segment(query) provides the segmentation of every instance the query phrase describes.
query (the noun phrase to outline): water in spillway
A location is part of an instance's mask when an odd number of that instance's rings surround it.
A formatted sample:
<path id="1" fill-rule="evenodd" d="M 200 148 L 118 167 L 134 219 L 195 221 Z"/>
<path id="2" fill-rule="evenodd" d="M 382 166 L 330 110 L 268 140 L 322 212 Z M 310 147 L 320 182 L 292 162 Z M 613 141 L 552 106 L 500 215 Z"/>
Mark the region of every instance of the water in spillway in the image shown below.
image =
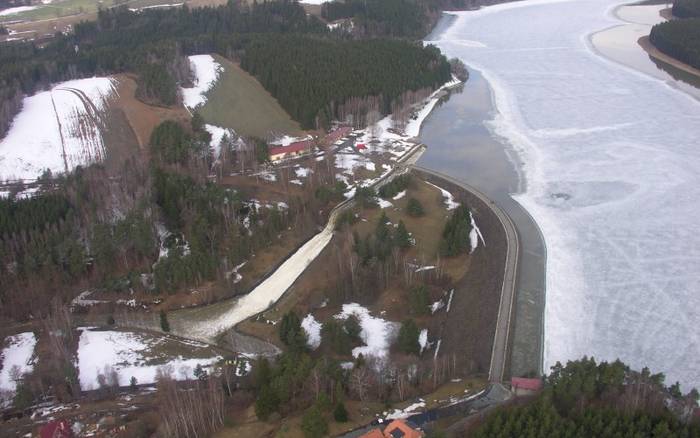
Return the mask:
<path id="1" fill-rule="evenodd" d="M 480 72 L 492 88 L 496 110 L 489 127 L 519 155 L 525 183 L 516 198 L 534 218 L 543 233 L 547 248 L 544 361 L 546 369 L 554 363 L 587 355 L 606 360 L 621 359 L 635 367 L 649 366 L 652 370 L 665 372 L 670 381 L 678 380 L 687 387 L 700 384 L 700 329 L 700 206 L 700 102 L 671 83 L 605 59 L 591 48 L 590 34 L 620 23 L 609 13 L 616 2 L 602 0 L 534 1 L 502 4 L 472 12 L 460 12 L 447 29 L 433 41 L 449 56 L 456 56 Z"/>

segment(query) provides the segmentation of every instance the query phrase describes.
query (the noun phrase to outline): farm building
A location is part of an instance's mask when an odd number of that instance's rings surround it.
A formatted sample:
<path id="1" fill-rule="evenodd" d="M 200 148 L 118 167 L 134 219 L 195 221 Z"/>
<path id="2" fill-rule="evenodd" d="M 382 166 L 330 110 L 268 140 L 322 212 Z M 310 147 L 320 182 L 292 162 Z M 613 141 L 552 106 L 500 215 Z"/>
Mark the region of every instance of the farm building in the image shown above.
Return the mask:
<path id="1" fill-rule="evenodd" d="M 285 146 L 279 146 L 271 148 L 269 152 L 271 161 L 278 161 L 295 157 L 311 152 L 314 143 L 313 140 L 305 140 L 301 141 L 295 142 Z"/>

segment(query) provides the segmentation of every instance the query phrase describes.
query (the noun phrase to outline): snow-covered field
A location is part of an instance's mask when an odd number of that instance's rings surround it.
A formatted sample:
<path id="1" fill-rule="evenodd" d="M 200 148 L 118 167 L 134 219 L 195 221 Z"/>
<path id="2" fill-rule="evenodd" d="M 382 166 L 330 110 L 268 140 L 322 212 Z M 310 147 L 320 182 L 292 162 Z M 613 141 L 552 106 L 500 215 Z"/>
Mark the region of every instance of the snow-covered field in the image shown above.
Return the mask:
<path id="1" fill-rule="evenodd" d="M 5 346 L 0 353 L 0 407 L 4 402 L 4 395 L 8 395 L 12 393 L 16 390 L 16 378 L 20 378 L 24 374 L 32 371 L 34 350 L 37 342 L 35 335 L 31 332 L 25 332 L 16 335 L 8 336 L 4 341 Z"/>
<path id="2" fill-rule="evenodd" d="M 14 179 L 35 180 L 45 169 L 49 169 L 54 173 L 60 173 L 71 170 L 78 165 L 83 165 L 100 161 L 104 158 L 105 152 L 102 134 L 104 125 L 103 114 L 107 100 L 115 94 L 114 80 L 106 77 L 96 77 L 59 83 L 50 90 L 40 92 L 24 99 L 22 111 L 15 117 L 8 133 L 0 142 L 0 180 Z"/>
<path id="3" fill-rule="evenodd" d="M 6 16 L 15 15 L 24 12 L 30 11 L 38 8 L 38 6 L 18 6 L 20 7 L 16 7 L 5 9 L 1 11 L 0 12 L 0 16 Z"/>
<path id="4" fill-rule="evenodd" d="M 154 383 L 159 372 L 170 374 L 172 378 L 179 379 L 192 378 L 194 370 L 198 364 L 205 368 L 220 360 L 220 356 L 208 354 L 205 345 L 189 341 L 185 342 L 166 338 L 155 337 L 133 332 L 113 331 L 101 331 L 89 329 L 81 329 L 78 351 L 79 380 L 82 390 L 99 389 L 98 375 L 108 375 L 109 367 L 118 373 L 119 386 L 129 386 L 132 377 L 136 378 L 138 384 Z M 194 355 L 201 355 L 201 358 L 184 358 L 180 356 L 174 357 L 159 351 L 166 343 L 181 343 Z"/>
<path id="5" fill-rule="evenodd" d="M 206 93 L 215 83 L 223 67 L 210 55 L 195 55 L 189 57 L 192 72 L 194 76 L 193 81 L 193 87 L 187 88 L 181 88 L 184 103 L 186 107 L 193 109 L 200 105 L 203 105 L 206 101 Z"/>
<path id="6" fill-rule="evenodd" d="M 517 197 L 540 225 L 547 245 L 547 286 L 545 320 L 545 371 L 554 363 L 587 355 L 606 360 L 621 359 L 634 367 L 666 372 L 668 382 L 679 380 L 685 389 L 700 384 L 700 332 L 697 328 L 700 321 L 700 223 L 697 219 L 700 194 L 700 103 L 666 82 L 645 75 L 602 58 L 591 49 L 588 37 L 591 33 L 619 23 L 611 14 L 615 0 L 566 1 L 538 0 L 497 5 L 473 12 L 459 12 L 452 26 L 434 42 L 450 57 L 457 56 L 481 72 L 491 85 L 498 112 L 491 123 L 494 132 L 508 140 L 523 161 L 527 190 Z"/>

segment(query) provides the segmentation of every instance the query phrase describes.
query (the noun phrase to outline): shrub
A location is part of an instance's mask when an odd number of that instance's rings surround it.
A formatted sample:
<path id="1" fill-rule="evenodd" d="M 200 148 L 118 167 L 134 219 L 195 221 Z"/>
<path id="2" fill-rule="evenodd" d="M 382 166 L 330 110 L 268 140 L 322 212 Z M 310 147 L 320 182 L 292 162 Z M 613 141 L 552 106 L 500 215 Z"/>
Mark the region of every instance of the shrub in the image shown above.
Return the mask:
<path id="1" fill-rule="evenodd" d="M 401 351 L 405 353 L 419 355 L 420 351 L 419 337 L 420 331 L 418 327 L 412 319 L 408 319 L 403 322 L 398 335 L 398 346 Z"/>
<path id="2" fill-rule="evenodd" d="M 463 205 L 459 205 L 454 211 L 444 228 L 440 245 L 440 251 L 443 256 L 455 256 L 467 251 L 470 247 L 469 234 L 471 230 L 471 222 L 469 209 Z"/>
<path id="3" fill-rule="evenodd" d="M 166 312 L 162 309 L 160 312 L 160 323 L 161 329 L 165 332 L 170 332 L 170 327 Z"/>
<path id="4" fill-rule="evenodd" d="M 301 427 L 306 438 L 320 438 L 324 436 L 328 433 L 328 425 L 326 420 L 317 406 L 313 406 L 307 410 L 302 419 L 302 423 Z"/>
<path id="5" fill-rule="evenodd" d="M 407 212 L 410 216 L 415 217 L 419 217 L 424 215 L 425 211 L 421 203 L 417 199 L 413 198 L 409 198 L 407 204 Z"/>
<path id="6" fill-rule="evenodd" d="M 411 314 L 418 316 L 424 315 L 428 313 L 429 305 L 429 298 L 428 291 L 425 285 L 416 285 L 410 289 L 409 294 L 409 305 Z"/>
<path id="7" fill-rule="evenodd" d="M 334 420 L 337 422 L 347 422 L 348 420 L 348 413 L 343 403 L 342 402 L 338 402 L 335 407 L 333 412 Z"/>

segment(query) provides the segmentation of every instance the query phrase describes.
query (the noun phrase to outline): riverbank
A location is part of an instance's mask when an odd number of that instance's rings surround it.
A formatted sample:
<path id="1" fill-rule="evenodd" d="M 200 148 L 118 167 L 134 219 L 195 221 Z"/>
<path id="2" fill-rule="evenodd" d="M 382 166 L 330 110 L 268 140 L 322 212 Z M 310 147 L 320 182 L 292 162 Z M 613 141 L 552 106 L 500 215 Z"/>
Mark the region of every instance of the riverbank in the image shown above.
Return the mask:
<path id="1" fill-rule="evenodd" d="M 668 64 L 678 69 L 686 72 L 700 79 L 700 70 L 693 67 L 662 52 L 652 44 L 648 35 L 637 39 L 638 44 L 653 58 L 660 62 Z"/>
<path id="2" fill-rule="evenodd" d="M 691 95 L 700 100 L 700 71 L 665 54 L 654 47 L 649 40 L 649 34 L 652 26 L 663 21 L 668 18 L 664 15 L 665 5 L 659 4 L 633 4 L 631 5 L 618 5 L 610 9 L 607 14 L 612 20 L 619 20 L 623 24 L 617 24 L 589 34 L 587 38 L 589 46 L 593 52 L 607 59 L 658 79 Z"/>
<path id="3" fill-rule="evenodd" d="M 508 215 L 490 199 L 478 190 L 459 180 L 426 168 L 414 166 L 414 172 L 418 173 L 424 180 L 434 182 L 450 191 L 460 193 L 460 198 L 466 199 L 468 204 L 482 215 L 482 223 L 487 223 L 491 228 L 495 225 L 500 226 L 503 232 L 491 232 L 503 239 L 504 251 L 500 254 L 489 254 L 494 260 L 488 261 L 497 263 L 503 273 L 498 302 L 498 308 L 491 351 L 491 357 L 489 369 L 489 382 L 502 383 L 506 377 L 506 371 L 511 369 L 509 362 L 512 343 L 511 336 L 511 329 L 513 321 L 518 263 L 520 254 L 518 234 L 514 224 Z M 459 333 L 459 327 L 454 327 L 452 331 Z M 500 242 L 496 241 L 496 245 L 501 246 Z M 490 246 L 495 243 L 490 240 Z"/>
<path id="4" fill-rule="evenodd" d="M 421 140 L 429 146 L 417 165 L 439 172 L 477 189 L 484 194 L 506 213 L 515 225 L 519 238 L 521 250 L 518 265 L 511 332 L 509 337 L 511 346 L 506 375 L 525 375 L 542 373 L 544 336 L 545 280 L 546 249 L 543 236 L 537 224 L 523 206 L 513 198 L 512 194 L 522 193 L 526 186 L 520 157 L 509 143 L 495 131 L 495 123 L 498 116 L 493 89 L 479 70 L 470 65 L 470 79 L 460 90 L 449 95 L 434 110 L 424 124 L 420 134 Z M 430 38 L 440 45 L 441 33 L 446 31 L 445 26 L 438 32 Z M 450 14 L 445 16 L 446 25 L 456 21 L 457 16 Z"/>

